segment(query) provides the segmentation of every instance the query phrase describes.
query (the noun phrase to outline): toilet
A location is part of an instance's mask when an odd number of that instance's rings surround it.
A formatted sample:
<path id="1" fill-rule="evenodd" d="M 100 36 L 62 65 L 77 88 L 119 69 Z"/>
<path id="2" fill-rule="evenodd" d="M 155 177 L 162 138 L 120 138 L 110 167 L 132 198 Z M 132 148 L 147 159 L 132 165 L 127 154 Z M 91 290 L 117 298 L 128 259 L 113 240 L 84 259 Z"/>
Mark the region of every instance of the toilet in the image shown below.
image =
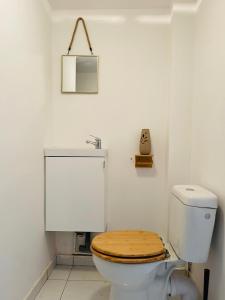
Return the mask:
<path id="1" fill-rule="evenodd" d="M 168 295 L 174 296 L 178 295 L 184 300 L 197 300 L 199 296 L 196 288 L 194 284 L 188 277 L 184 276 L 179 278 L 173 274 L 175 269 L 187 262 L 198 263 L 202 263 L 206 262 L 208 257 L 215 220 L 217 205 L 217 197 L 209 191 L 197 185 L 179 185 L 172 187 L 169 215 L 168 241 L 157 233 L 141 230 L 132 230 L 105 232 L 95 237 L 92 242 L 91 249 L 96 267 L 105 279 L 111 283 L 111 287 L 110 300 L 162 300 L 167 299 Z"/>

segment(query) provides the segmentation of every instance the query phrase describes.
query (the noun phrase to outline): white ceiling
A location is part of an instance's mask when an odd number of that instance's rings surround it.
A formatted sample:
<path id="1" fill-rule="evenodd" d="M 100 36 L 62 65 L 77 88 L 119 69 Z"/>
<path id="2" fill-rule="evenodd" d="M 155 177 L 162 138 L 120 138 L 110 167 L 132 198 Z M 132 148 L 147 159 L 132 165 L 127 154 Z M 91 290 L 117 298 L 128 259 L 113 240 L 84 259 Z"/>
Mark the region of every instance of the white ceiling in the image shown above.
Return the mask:
<path id="1" fill-rule="evenodd" d="M 198 0 L 48 0 L 52 9 L 57 10 L 61 10 L 84 9 L 167 9 L 171 7 L 174 2 L 179 3 L 194 3 Z"/>

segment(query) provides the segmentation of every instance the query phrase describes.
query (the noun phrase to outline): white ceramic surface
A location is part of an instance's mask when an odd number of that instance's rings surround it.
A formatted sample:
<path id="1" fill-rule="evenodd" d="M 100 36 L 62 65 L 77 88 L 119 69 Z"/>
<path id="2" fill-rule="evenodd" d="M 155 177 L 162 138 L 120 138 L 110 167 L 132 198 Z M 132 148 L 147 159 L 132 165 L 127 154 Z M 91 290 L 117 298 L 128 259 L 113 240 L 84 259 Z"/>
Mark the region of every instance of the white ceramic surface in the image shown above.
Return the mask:
<path id="1" fill-rule="evenodd" d="M 63 294 L 61 300 L 108 300 L 109 298 L 109 293 L 110 291 L 109 284 L 105 282 L 101 281 L 69 281 Z"/>
<path id="2" fill-rule="evenodd" d="M 77 266 L 73 268 L 68 279 L 70 281 L 76 280 L 83 281 L 103 281 L 105 280 L 101 275 L 99 272 L 97 272 L 95 267 L 83 266 Z"/>
<path id="3" fill-rule="evenodd" d="M 169 218 L 169 240 L 175 251 L 178 256 L 185 261 L 195 263 L 203 263 L 207 261 L 209 253 L 214 226 L 216 213 L 217 199 L 215 195 L 199 186 L 188 185 L 184 186 L 173 186 L 173 191 L 171 196 Z M 205 205 L 202 206 L 203 202 Z"/>
<path id="4" fill-rule="evenodd" d="M 164 289 L 166 277 L 171 267 L 172 267 L 179 263 L 179 261 L 169 244 L 166 245 L 171 255 L 168 259 L 159 262 L 142 264 L 122 264 L 106 261 L 94 255 L 93 258 L 95 264 L 98 270 L 107 281 L 111 282 L 112 286 L 110 296 L 110 300 L 160 300 L 164 299 L 165 290 Z"/>
<path id="5" fill-rule="evenodd" d="M 107 154 L 107 150 L 105 149 L 95 149 L 89 148 L 91 149 L 86 148 L 82 149 L 72 148 L 61 148 L 54 147 L 50 148 L 46 148 L 44 151 L 44 155 L 52 157 L 51 156 L 62 157 L 66 156 L 83 157 L 105 157 Z"/>
<path id="6" fill-rule="evenodd" d="M 51 280 L 66 280 L 68 279 L 72 268 L 71 266 L 61 265 L 57 265 L 51 274 L 49 278 Z"/>
<path id="7" fill-rule="evenodd" d="M 66 281 L 64 280 L 48 280 L 43 287 L 38 295 L 35 300 L 59 300 L 61 296 L 66 285 Z"/>
<path id="8" fill-rule="evenodd" d="M 56 266 L 51 275 L 41 290 L 35 300 L 109 300 L 110 287 L 109 283 L 104 281 L 102 277 L 94 267 L 75 267 L 71 268 L 67 266 Z M 62 278 L 66 280 L 62 280 Z"/>

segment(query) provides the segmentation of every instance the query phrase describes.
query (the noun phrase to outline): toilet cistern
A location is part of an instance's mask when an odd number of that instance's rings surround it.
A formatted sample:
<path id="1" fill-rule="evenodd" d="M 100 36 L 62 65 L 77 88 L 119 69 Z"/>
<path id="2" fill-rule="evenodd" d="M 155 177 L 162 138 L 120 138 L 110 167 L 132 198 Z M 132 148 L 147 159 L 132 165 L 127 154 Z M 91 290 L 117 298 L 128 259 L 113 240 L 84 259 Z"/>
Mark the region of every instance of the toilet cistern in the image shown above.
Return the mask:
<path id="1" fill-rule="evenodd" d="M 90 137 L 94 138 L 94 141 L 90 140 L 86 140 L 87 145 L 88 144 L 91 144 L 95 146 L 95 149 L 101 149 L 101 138 L 93 136 L 94 135 L 90 135 Z"/>

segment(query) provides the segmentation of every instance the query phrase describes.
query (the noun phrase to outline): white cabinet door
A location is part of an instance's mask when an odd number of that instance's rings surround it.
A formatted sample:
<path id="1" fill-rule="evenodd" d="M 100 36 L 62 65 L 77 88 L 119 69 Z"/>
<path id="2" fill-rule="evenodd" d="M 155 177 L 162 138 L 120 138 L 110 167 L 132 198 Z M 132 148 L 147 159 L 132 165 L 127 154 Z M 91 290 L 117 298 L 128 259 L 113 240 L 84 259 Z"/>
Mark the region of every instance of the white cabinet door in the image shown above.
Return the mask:
<path id="1" fill-rule="evenodd" d="M 105 217 L 104 182 L 104 157 L 46 157 L 46 231 L 74 231 L 97 232 L 105 231 Z"/>

